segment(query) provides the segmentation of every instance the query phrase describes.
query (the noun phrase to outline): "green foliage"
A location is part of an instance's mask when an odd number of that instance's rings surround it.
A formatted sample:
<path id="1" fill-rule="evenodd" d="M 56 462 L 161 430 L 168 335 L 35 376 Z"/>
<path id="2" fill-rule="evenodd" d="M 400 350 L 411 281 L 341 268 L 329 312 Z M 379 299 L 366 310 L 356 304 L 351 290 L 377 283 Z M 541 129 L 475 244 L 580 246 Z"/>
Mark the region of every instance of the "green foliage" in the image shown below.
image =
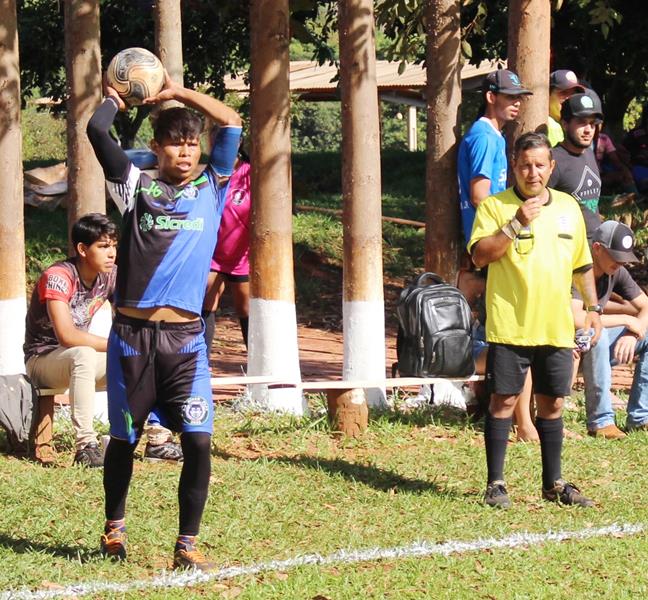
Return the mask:
<path id="1" fill-rule="evenodd" d="M 291 125 L 292 147 L 296 153 L 339 151 L 341 147 L 342 135 L 340 102 L 310 102 L 299 100 L 293 100 L 291 107 Z M 407 148 L 407 105 L 401 105 L 383 102 L 380 105 L 380 124 L 381 146 L 382 150 L 402 150 Z M 418 109 L 417 114 L 418 147 L 425 147 L 426 131 L 426 113 L 424 109 Z"/>
<path id="2" fill-rule="evenodd" d="M 295 99 L 291 104 L 291 131 L 292 147 L 294 152 L 331 151 L 339 150 L 342 137 L 340 109 L 340 102 L 308 102 Z"/>
<path id="3" fill-rule="evenodd" d="M 65 118 L 54 113 L 49 108 L 40 108 L 30 100 L 21 114 L 22 145 L 23 161 L 29 166 L 51 162 L 65 161 L 67 149 Z"/>
<path id="4" fill-rule="evenodd" d="M 645 96 L 633 98 L 624 116 L 623 124 L 623 128 L 626 132 L 638 126 L 642 115 L 643 106 L 644 106 L 648 98 Z"/>
<path id="5" fill-rule="evenodd" d="M 43 271 L 53 263 L 66 257 L 67 253 L 67 214 L 62 208 L 51 212 L 26 207 L 25 218 L 25 243 L 27 288 L 31 290 Z"/>

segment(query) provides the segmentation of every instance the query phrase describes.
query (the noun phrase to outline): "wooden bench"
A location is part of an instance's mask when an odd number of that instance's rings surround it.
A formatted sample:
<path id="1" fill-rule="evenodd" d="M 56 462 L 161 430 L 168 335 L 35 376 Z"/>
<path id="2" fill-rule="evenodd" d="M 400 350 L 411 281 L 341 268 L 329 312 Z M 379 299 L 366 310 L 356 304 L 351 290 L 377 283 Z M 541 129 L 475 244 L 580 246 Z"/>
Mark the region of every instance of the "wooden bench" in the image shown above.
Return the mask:
<path id="1" fill-rule="evenodd" d="M 38 400 L 38 408 L 37 421 L 33 428 L 33 458 L 38 462 L 44 466 L 50 466 L 56 461 L 56 453 L 53 446 L 53 429 L 55 397 L 58 395 L 63 395 L 68 392 L 68 388 L 37 388 Z M 97 391 L 103 391 L 100 387 Z"/>
<path id="2" fill-rule="evenodd" d="M 335 430 L 340 431 L 352 437 L 358 437 L 368 426 L 368 408 L 363 391 L 367 389 L 384 388 L 418 387 L 424 384 L 432 385 L 436 383 L 444 382 L 461 383 L 482 381 L 486 378 L 482 375 L 474 375 L 466 378 L 445 378 L 431 377 L 427 378 L 407 377 L 395 377 L 371 380 L 329 380 L 307 381 L 285 380 L 261 376 L 211 378 L 211 388 L 238 385 L 246 385 L 257 384 L 267 385 L 269 389 L 286 388 L 292 388 L 304 391 L 313 391 L 320 390 L 326 393 L 329 419 Z"/>
<path id="3" fill-rule="evenodd" d="M 368 418 L 367 405 L 361 390 L 367 389 L 384 388 L 417 387 L 424 384 L 431 385 L 442 382 L 475 382 L 484 380 L 484 375 L 474 375 L 466 378 L 437 378 L 395 377 L 371 380 L 320 380 L 312 381 L 290 380 L 285 378 L 268 376 L 240 376 L 212 377 L 210 381 L 212 388 L 254 385 L 267 385 L 269 389 L 292 388 L 304 391 L 322 391 L 326 393 L 330 420 L 339 430 L 352 436 L 356 436 L 366 429 Z M 38 388 L 38 413 L 37 422 L 34 428 L 34 459 L 45 466 L 52 465 L 57 457 L 52 443 L 55 396 L 67 393 L 67 388 Z"/>

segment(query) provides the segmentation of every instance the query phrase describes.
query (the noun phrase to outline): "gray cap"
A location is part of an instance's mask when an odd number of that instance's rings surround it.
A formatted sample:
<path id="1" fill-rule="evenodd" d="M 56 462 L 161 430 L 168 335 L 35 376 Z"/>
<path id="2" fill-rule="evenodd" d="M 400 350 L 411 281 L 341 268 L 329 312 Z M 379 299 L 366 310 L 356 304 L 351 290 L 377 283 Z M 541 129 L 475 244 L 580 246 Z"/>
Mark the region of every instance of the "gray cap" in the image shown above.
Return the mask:
<path id="1" fill-rule="evenodd" d="M 601 244 L 609 253 L 615 261 L 620 263 L 639 262 L 633 251 L 635 243 L 635 239 L 632 230 L 624 224 L 613 220 L 604 221 L 593 233 L 592 238 L 592 243 L 597 242 Z"/>
<path id="2" fill-rule="evenodd" d="M 571 89 L 574 89 L 581 93 L 585 91 L 585 87 L 579 83 L 577 76 L 572 70 L 555 70 L 550 75 L 550 89 L 555 89 L 563 91 Z"/>

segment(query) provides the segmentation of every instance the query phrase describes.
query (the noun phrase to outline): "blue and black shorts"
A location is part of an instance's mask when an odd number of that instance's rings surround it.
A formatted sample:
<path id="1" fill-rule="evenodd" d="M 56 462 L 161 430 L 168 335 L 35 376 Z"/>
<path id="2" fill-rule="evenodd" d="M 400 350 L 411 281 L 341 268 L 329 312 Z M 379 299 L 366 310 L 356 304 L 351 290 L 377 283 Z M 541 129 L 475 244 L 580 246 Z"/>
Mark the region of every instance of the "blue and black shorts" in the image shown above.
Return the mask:
<path id="1" fill-rule="evenodd" d="M 176 432 L 213 432 L 213 405 L 210 380 L 210 374 L 202 320 L 185 323 L 169 323 L 136 319 L 117 313 L 108 341 L 107 362 L 107 376 L 108 408 L 111 436 L 134 443 L 138 440 L 148 415 L 154 408 L 162 425 Z"/>

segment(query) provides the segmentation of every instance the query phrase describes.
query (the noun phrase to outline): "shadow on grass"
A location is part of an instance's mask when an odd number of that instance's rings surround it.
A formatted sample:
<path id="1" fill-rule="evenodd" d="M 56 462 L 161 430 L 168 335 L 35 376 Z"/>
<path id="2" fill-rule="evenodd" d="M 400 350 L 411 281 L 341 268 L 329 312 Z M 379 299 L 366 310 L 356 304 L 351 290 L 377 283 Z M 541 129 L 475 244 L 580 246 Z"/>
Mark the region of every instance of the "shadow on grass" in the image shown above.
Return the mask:
<path id="1" fill-rule="evenodd" d="M 457 496 L 456 493 L 431 481 L 407 478 L 394 471 L 379 468 L 371 465 L 354 463 L 339 459 L 329 459 L 317 458 L 306 455 L 299 455 L 294 457 L 280 457 L 274 456 L 270 458 L 272 462 L 311 469 L 324 472 L 330 475 L 340 475 L 349 481 L 361 483 L 380 491 L 416 494 L 428 492 L 453 498 Z M 254 461 L 264 457 L 252 458 L 245 458 L 220 449 L 215 449 L 213 454 L 226 460 L 234 459 Z"/>
<path id="2" fill-rule="evenodd" d="M 100 551 L 97 549 L 89 549 L 83 546 L 70 546 L 50 544 L 46 544 L 23 538 L 16 538 L 0 533 L 0 547 L 9 549 L 18 554 L 22 554 L 36 552 L 41 552 L 53 556 L 84 563 L 88 562 L 100 556 Z"/>

